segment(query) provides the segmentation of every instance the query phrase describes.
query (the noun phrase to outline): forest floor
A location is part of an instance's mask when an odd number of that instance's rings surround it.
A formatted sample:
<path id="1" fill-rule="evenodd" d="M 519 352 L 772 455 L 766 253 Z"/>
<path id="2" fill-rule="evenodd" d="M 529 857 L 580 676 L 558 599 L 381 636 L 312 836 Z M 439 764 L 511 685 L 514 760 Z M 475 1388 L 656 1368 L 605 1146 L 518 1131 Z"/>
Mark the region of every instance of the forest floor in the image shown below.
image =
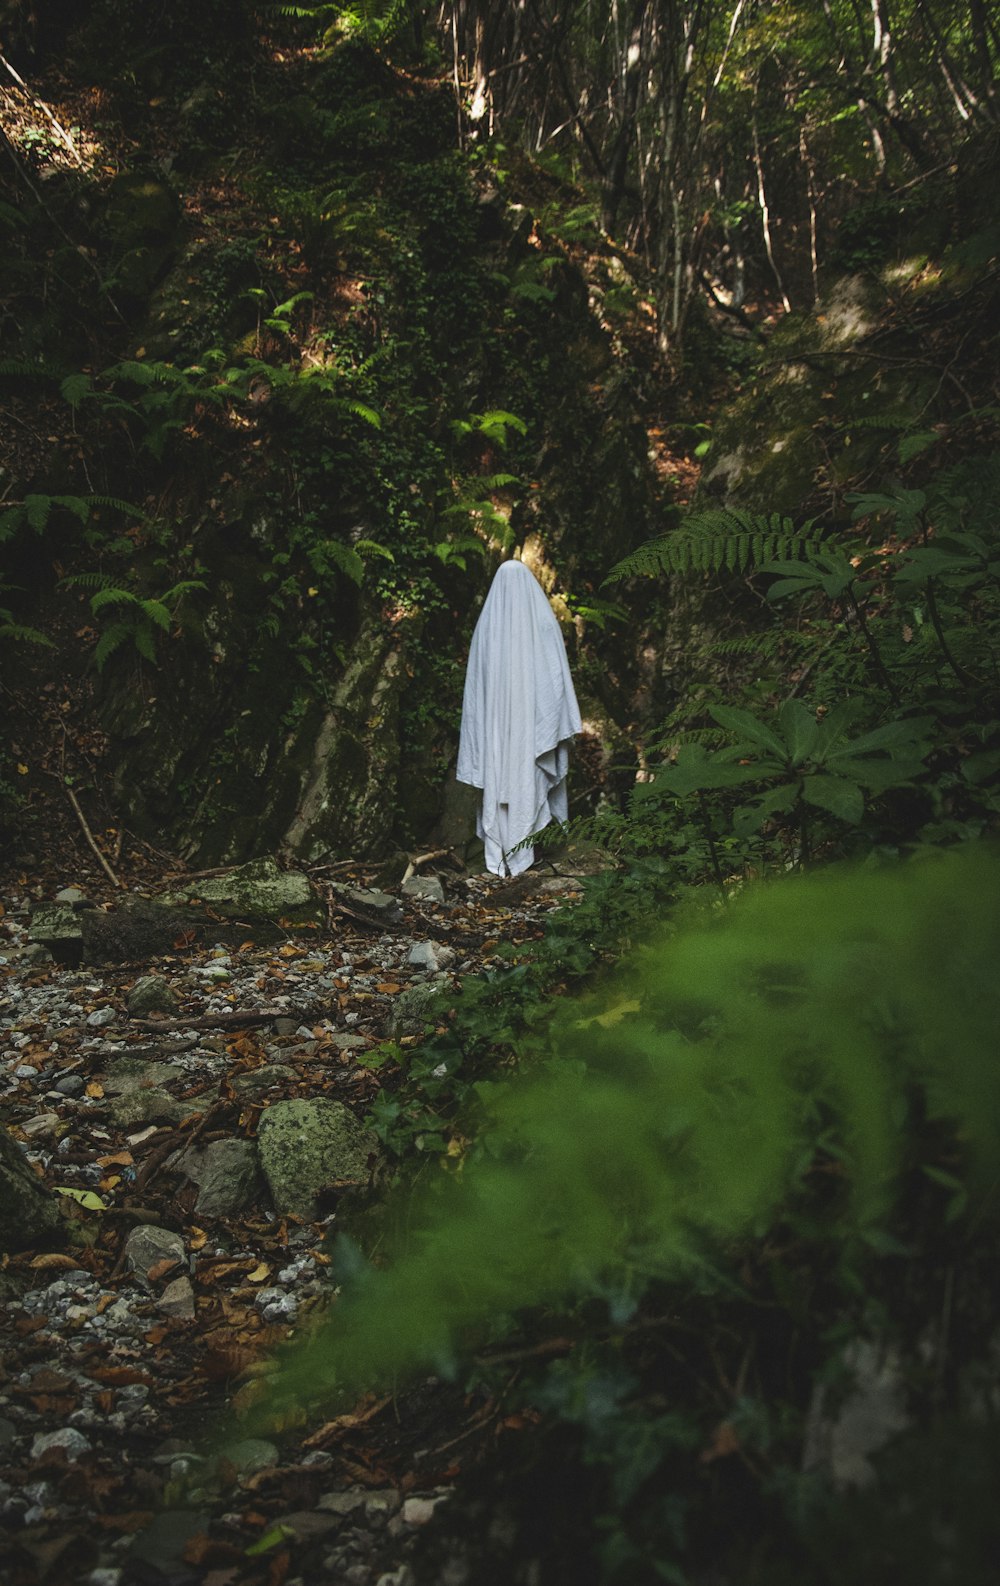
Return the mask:
<path id="1" fill-rule="evenodd" d="M 32 910 L 62 886 L 76 885 L 97 908 L 121 902 L 70 820 L 52 831 L 47 857 L 32 877 L 16 870 L 4 877 L 0 943 L 1 1080 L 5 1118 L 50 1187 L 64 1191 L 65 1220 L 54 1244 L 5 1257 L 0 1283 L 7 1314 L 0 1380 L 0 1573 L 7 1585 L 168 1583 L 172 1586 L 285 1586 L 329 1577 L 355 1586 L 471 1578 L 473 1564 L 458 1551 L 423 1567 L 418 1557 L 461 1471 L 528 1423 L 498 1399 L 430 1379 L 393 1398 L 368 1398 L 337 1413 L 319 1404 L 306 1423 L 282 1434 L 234 1437 L 218 1452 L 222 1414 L 251 1408 L 274 1354 L 329 1300 L 330 1235 L 336 1230 L 335 1195 L 317 1222 L 273 1215 L 264 1191 L 236 1216 L 206 1216 L 195 1208 L 199 1189 L 172 1165 L 185 1146 L 253 1137 L 263 1110 L 286 1097 L 334 1096 L 362 1116 L 380 1081 L 363 1057 L 383 1039 L 394 999 L 423 974 L 407 961 L 414 942 L 459 943 L 453 970 L 464 975 L 488 965 L 499 941 L 539 936 L 549 911 L 574 899 L 575 883 L 546 863 L 515 883 L 445 874 L 445 904 L 403 897 L 401 923 L 381 931 L 339 915 L 334 931 L 290 932 L 276 945 L 183 947 L 154 961 L 72 967 L 30 960 L 23 950 Z M 135 980 L 152 972 L 169 983 L 181 1004 L 174 1028 L 154 1032 L 128 1016 L 126 997 Z M 122 1110 L 112 1073 L 129 1056 L 146 1066 L 137 1108 Z M 154 863 L 136 850 L 131 896 L 155 891 Z M 224 1014 L 263 1008 L 282 1020 L 235 1025 Z M 156 1229 L 152 1251 L 135 1264 L 135 1232 Z M 337 878 L 360 886 L 373 878 L 362 866 L 341 868 Z M 498 1533 L 493 1547 L 499 1561 L 516 1539 Z"/>

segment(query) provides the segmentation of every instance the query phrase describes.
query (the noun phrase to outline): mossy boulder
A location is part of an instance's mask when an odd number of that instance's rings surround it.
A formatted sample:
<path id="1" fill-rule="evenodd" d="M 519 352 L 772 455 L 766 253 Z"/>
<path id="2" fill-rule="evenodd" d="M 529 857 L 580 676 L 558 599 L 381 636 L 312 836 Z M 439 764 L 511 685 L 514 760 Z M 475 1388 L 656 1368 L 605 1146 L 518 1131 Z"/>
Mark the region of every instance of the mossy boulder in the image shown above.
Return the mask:
<path id="1" fill-rule="evenodd" d="M 320 923 L 321 912 L 313 889 L 307 877 L 300 871 L 281 872 L 273 858 L 265 857 L 245 864 L 221 876 L 200 879 L 179 887 L 163 898 L 165 904 L 191 907 L 198 904 L 210 906 L 212 912 L 226 919 L 244 919 L 254 923 L 260 920 L 298 925 Z"/>
<path id="2" fill-rule="evenodd" d="M 277 1212 L 309 1219 L 316 1215 L 318 1198 L 323 1190 L 366 1185 L 380 1150 L 377 1138 L 343 1104 L 326 1098 L 281 1101 L 263 1113 L 258 1130 L 259 1160 Z"/>

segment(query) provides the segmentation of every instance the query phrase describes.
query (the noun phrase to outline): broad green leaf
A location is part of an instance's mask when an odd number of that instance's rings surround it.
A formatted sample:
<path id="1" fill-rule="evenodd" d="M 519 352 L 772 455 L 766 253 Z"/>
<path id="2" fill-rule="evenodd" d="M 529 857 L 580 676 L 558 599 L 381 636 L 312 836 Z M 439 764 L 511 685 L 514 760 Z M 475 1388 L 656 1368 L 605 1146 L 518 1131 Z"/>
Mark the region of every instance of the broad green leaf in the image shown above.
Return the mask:
<path id="1" fill-rule="evenodd" d="M 811 774 L 803 779 L 802 795 L 805 801 L 853 824 L 857 824 L 861 820 L 864 809 L 864 797 L 858 785 L 841 777 L 824 774 Z"/>
<path id="2" fill-rule="evenodd" d="M 72 1199 L 88 1210 L 102 1211 L 107 1209 L 106 1204 L 95 1192 L 64 1186 L 55 1186 L 55 1193 L 60 1194 Z"/>
<path id="3" fill-rule="evenodd" d="M 787 813 L 793 809 L 797 801 L 798 792 L 797 784 L 790 783 L 770 791 L 751 805 L 743 806 L 735 812 L 733 819 L 733 829 L 737 836 L 744 837 L 752 835 L 768 819 L 777 814 Z"/>
<path id="4" fill-rule="evenodd" d="M 740 737 L 771 751 L 783 762 L 787 761 L 788 751 L 787 746 L 773 730 L 748 711 L 728 706 L 711 706 L 710 713 L 717 722 L 735 737 Z"/>
<path id="5" fill-rule="evenodd" d="M 799 698 L 790 698 L 783 703 L 778 714 L 782 733 L 788 746 L 791 760 L 794 765 L 801 765 L 813 755 L 820 733 L 819 725 L 813 712 Z"/>

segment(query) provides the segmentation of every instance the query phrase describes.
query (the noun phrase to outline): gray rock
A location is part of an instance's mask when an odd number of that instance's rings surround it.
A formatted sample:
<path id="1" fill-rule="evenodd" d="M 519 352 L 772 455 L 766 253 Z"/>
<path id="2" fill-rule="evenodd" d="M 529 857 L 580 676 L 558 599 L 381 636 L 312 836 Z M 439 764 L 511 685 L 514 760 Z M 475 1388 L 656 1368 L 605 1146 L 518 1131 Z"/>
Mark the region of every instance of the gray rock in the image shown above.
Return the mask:
<path id="1" fill-rule="evenodd" d="M 117 1016 L 115 1009 L 109 1005 L 94 1010 L 87 1016 L 86 1023 L 89 1028 L 103 1028 L 116 1022 Z"/>
<path id="2" fill-rule="evenodd" d="M 124 1053 L 111 1059 L 106 1073 L 100 1077 L 106 1096 L 120 1095 L 152 1086 L 160 1086 L 178 1078 L 178 1069 L 172 1065 L 149 1059 L 142 1055 Z"/>
<path id="3" fill-rule="evenodd" d="M 180 1006 L 180 999 L 171 985 L 159 975 L 147 975 L 141 977 L 134 983 L 127 996 L 127 1009 L 133 1017 L 142 1018 L 158 1014 L 168 1016 L 175 1014 Z"/>
<path id="4" fill-rule="evenodd" d="M 42 965 L 55 962 L 52 954 L 47 947 L 40 942 L 35 942 L 25 948 L 22 955 L 24 962 L 33 965 Z"/>
<path id="5" fill-rule="evenodd" d="M 446 1493 L 432 1496 L 413 1496 L 406 1499 L 402 1505 L 401 1516 L 404 1523 L 409 1525 L 420 1526 L 427 1524 L 432 1517 L 436 1509 L 446 1498 Z"/>
<path id="6" fill-rule="evenodd" d="M 428 1024 L 433 1022 L 432 1011 L 442 991 L 450 985 L 446 976 L 437 977 L 409 987 L 397 996 L 393 1002 L 387 1031 L 392 1038 L 412 1034 L 422 1034 Z"/>
<path id="7" fill-rule="evenodd" d="M 408 955 L 408 963 L 420 969 L 436 972 L 443 970 L 455 960 L 455 954 L 453 949 L 429 940 L 414 944 Z"/>
<path id="8" fill-rule="evenodd" d="M 58 1132 L 61 1121 L 59 1115 L 53 1112 L 45 1112 L 21 1124 L 22 1132 L 32 1138 L 45 1138 L 55 1136 Z"/>
<path id="9" fill-rule="evenodd" d="M 56 893 L 55 898 L 56 903 L 74 907 L 86 904 L 88 900 L 83 892 L 77 887 L 69 886 Z"/>
<path id="10" fill-rule="evenodd" d="M 48 1433 L 39 1434 L 34 1438 L 31 1448 L 31 1458 L 36 1461 L 55 1448 L 64 1451 L 67 1462 L 73 1463 L 92 1448 L 90 1441 L 74 1427 L 67 1427 Z"/>
<path id="11" fill-rule="evenodd" d="M 362 1035 L 346 1032 L 342 1033 L 334 1033 L 331 1037 L 332 1044 L 339 1050 L 343 1052 L 366 1048 L 370 1044 L 368 1038 Z"/>
<path id="12" fill-rule="evenodd" d="M 196 1214 L 207 1217 L 231 1216 L 237 1214 L 253 1202 L 261 1187 L 257 1148 L 254 1142 L 240 1139 L 214 1141 L 202 1148 L 192 1147 L 173 1159 L 171 1166 L 200 1187 L 195 1209 Z"/>
<path id="13" fill-rule="evenodd" d="M 17 1429 L 14 1423 L 4 1417 L 0 1417 L 0 1450 L 7 1449 L 16 1440 L 17 1434 Z"/>
<path id="14" fill-rule="evenodd" d="M 55 1082 L 53 1089 L 61 1095 L 72 1098 L 82 1095 L 86 1087 L 84 1079 L 80 1074 L 66 1074 Z"/>
<path id="15" fill-rule="evenodd" d="M 376 919 L 394 923 L 402 919 L 402 909 L 397 899 L 390 894 L 374 889 L 363 889 L 335 886 L 334 890 L 341 896 L 346 904 Z"/>
<path id="16" fill-rule="evenodd" d="M 165 1315 L 184 1320 L 192 1320 L 195 1315 L 195 1298 L 192 1284 L 186 1275 L 181 1275 L 168 1283 L 156 1301 L 156 1308 Z"/>
<path id="17" fill-rule="evenodd" d="M 443 884 L 440 878 L 436 876 L 429 876 L 425 877 L 413 876 L 403 882 L 401 888 L 403 894 L 423 901 L 434 903 L 445 903 L 445 894 Z"/>
<path id="18" fill-rule="evenodd" d="M 0 1252 L 29 1248 L 53 1236 L 61 1225 L 57 1202 L 33 1171 L 21 1149 L 2 1124 L 0 1124 Z"/>
<path id="19" fill-rule="evenodd" d="M 133 1272 L 143 1281 L 147 1281 L 149 1271 L 165 1260 L 170 1259 L 177 1265 L 186 1268 L 187 1262 L 185 1244 L 178 1234 L 155 1225 L 141 1224 L 132 1230 L 126 1243 L 125 1254 L 128 1269 Z"/>
<path id="20" fill-rule="evenodd" d="M 154 1087 L 149 1089 L 137 1088 L 127 1090 L 110 1100 L 109 1113 L 114 1122 L 124 1129 L 152 1122 L 159 1122 L 176 1124 L 195 1111 L 204 1110 L 204 1104 L 197 1105 L 195 1098 L 182 1103 L 164 1090 Z"/>
<path id="21" fill-rule="evenodd" d="M 240 1096 L 260 1094 L 276 1085 L 296 1078 L 296 1070 L 287 1064 L 276 1063 L 267 1065 L 232 1076 L 230 1083 L 235 1094 Z"/>
<path id="22" fill-rule="evenodd" d="M 291 1100 L 277 1103 L 262 1115 L 257 1132 L 261 1166 L 268 1183 L 276 1210 L 281 1214 L 289 1213 L 308 1219 L 315 1214 L 315 1198 L 323 1188 L 339 1181 L 368 1182 L 370 1158 L 379 1154 L 378 1140 L 344 1105 L 324 1097 L 313 1100 Z"/>
<path id="23" fill-rule="evenodd" d="M 222 1458 L 242 1476 L 251 1475 L 261 1470 L 277 1466 L 280 1462 L 279 1449 L 272 1443 L 264 1439 L 248 1438 L 226 1445 L 222 1452 Z"/>
<path id="24" fill-rule="evenodd" d="M 337 1491 L 322 1495 L 318 1500 L 316 1508 L 345 1517 L 364 1507 L 368 1495 L 365 1489 L 356 1487 L 343 1491 Z"/>

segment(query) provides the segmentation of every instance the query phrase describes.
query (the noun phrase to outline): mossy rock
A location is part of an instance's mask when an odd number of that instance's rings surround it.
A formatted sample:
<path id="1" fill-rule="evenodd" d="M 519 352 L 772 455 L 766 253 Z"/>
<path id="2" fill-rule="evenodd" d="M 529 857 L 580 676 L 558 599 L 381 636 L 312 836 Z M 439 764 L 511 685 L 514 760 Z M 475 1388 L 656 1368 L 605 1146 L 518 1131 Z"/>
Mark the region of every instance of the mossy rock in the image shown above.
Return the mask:
<path id="1" fill-rule="evenodd" d="M 277 1212 L 308 1218 L 315 1216 L 319 1194 L 324 1190 L 347 1185 L 364 1186 L 370 1177 L 372 1161 L 381 1153 L 377 1138 L 343 1104 L 326 1098 L 280 1101 L 263 1113 L 258 1128 L 259 1160 Z"/>
<path id="2" fill-rule="evenodd" d="M 299 871 L 281 872 L 272 858 L 266 857 L 248 863 L 222 876 L 202 879 L 174 890 L 163 898 L 165 905 L 208 905 L 214 913 L 226 919 L 245 919 L 252 922 L 261 920 L 292 925 L 318 924 L 323 916 L 308 878 Z"/>

